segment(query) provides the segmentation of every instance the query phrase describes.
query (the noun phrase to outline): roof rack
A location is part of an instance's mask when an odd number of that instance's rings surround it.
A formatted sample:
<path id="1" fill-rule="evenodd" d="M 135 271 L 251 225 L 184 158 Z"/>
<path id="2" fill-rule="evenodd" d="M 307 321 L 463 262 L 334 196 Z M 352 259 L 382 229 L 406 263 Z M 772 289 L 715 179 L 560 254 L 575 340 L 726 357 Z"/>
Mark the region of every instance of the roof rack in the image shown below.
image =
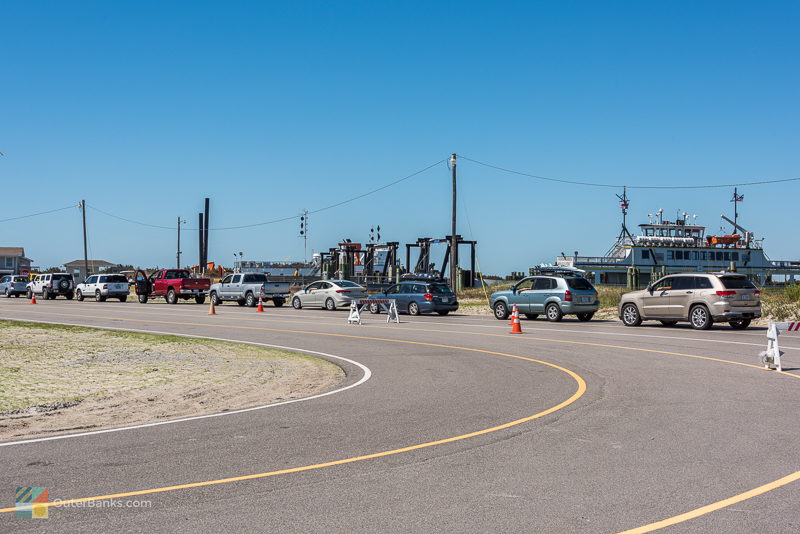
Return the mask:
<path id="1" fill-rule="evenodd" d="M 579 277 L 584 278 L 586 271 L 572 267 L 545 265 L 540 265 L 530 269 L 531 274 L 534 275 L 568 276 Z"/>
<path id="2" fill-rule="evenodd" d="M 401 280 L 406 281 L 417 281 L 440 282 L 445 281 L 439 273 L 406 273 L 401 276 Z"/>

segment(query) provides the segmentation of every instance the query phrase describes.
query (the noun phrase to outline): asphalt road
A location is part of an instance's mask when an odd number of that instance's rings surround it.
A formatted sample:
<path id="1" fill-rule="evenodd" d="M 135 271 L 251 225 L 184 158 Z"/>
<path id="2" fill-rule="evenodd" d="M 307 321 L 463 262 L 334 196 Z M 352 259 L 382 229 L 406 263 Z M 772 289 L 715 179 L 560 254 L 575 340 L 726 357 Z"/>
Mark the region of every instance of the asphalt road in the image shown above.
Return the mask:
<path id="1" fill-rule="evenodd" d="M 800 458 L 797 408 L 800 392 L 800 336 L 782 338 L 785 374 L 759 369 L 756 354 L 765 348 L 765 330 L 733 331 L 723 325 L 706 332 L 656 325 L 632 329 L 615 322 L 523 321 L 524 335 L 508 335 L 508 325 L 486 316 L 402 317 L 402 324 L 385 324 L 385 316 L 366 316 L 364 326 L 346 325 L 347 313 L 267 307 L 265 313 L 226 304 L 209 317 L 206 306 L 191 304 L 41 301 L 35 307 L 23 299 L 0 299 L 0 318 L 178 333 L 279 345 L 343 356 L 369 367 L 372 376 L 360 385 L 328 396 L 255 411 L 123 431 L 0 446 L 0 531 L 202 532 L 619 532 L 664 520 L 673 532 L 800 532 L 800 482 Z M 117 495 L 113 506 L 89 507 L 85 501 L 49 510 L 49 519 L 20 519 L 12 511 L 16 486 L 47 486 L 51 501 Z M 364 378 L 363 369 L 344 363 L 348 386 Z M 742 494 L 765 485 L 757 494 Z"/>

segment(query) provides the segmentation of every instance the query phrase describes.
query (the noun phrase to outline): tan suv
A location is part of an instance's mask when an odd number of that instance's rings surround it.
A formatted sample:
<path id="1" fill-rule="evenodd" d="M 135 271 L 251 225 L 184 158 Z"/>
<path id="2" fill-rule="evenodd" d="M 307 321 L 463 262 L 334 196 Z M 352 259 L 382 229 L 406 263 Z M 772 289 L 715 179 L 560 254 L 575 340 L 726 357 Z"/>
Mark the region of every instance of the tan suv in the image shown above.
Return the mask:
<path id="1" fill-rule="evenodd" d="M 753 319 L 761 316 L 760 292 L 746 276 L 734 273 L 707 274 L 703 273 L 684 273 L 667 276 L 651 284 L 644 290 L 627 293 L 622 296 L 619 308 L 619 317 L 626 326 L 639 326 L 643 320 L 658 320 L 665 326 L 672 326 L 681 321 L 688 321 L 693 328 L 702 330 L 710 328 L 714 322 L 728 322 L 733 329 L 746 329 Z"/>

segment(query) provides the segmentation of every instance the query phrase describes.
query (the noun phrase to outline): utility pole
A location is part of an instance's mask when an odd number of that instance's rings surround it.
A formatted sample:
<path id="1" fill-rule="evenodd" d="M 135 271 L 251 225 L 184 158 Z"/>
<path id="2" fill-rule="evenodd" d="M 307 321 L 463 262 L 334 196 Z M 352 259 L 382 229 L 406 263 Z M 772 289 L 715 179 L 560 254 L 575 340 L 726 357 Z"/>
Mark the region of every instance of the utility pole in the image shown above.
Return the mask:
<path id="1" fill-rule="evenodd" d="M 90 275 L 89 270 L 88 258 L 87 237 L 86 214 L 86 205 L 85 200 L 81 200 L 81 204 L 80 205 L 82 213 L 83 231 L 84 254 L 84 258 L 85 276 L 87 277 Z"/>
<path id="2" fill-rule="evenodd" d="M 456 162 L 457 155 L 454 152 L 451 156 L 450 162 L 452 173 L 452 217 L 450 251 L 450 280 L 451 288 L 454 293 L 457 291 L 457 284 L 458 248 L 456 235 L 457 229 L 457 212 L 456 208 L 457 204 L 457 185 Z"/>
<path id="3" fill-rule="evenodd" d="M 176 268 L 180 268 L 181 244 L 181 225 L 186 224 L 186 220 L 182 220 L 180 216 L 178 216 L 177 223 L 177 245 L 176 264 Z"/>
<path id="4" fill-rule="evenodd" d="M 734 204 L 734 232 L 739 231 L 736 227 L 738 223 L 738 204 L 744 197 L 739 197 L 738 192 L 738 188 L 735 187 L 732 201 Z"/>

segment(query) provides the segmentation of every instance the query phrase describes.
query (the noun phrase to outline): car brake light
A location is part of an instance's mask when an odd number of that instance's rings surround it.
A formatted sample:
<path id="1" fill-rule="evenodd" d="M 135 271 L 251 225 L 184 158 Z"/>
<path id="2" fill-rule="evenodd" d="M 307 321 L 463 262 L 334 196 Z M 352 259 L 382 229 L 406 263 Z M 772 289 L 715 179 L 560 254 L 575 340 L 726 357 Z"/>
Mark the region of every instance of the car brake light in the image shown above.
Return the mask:
<path id="1" fill-rule="evenodd" d="M 336 293 L 340 294 L 344 293 L 348 293 L 351 291 L 347 290 L 336 290 Z"/>
<path id="2" fill-rule="evenodd" d="M 432 301 L 433 299 L 433 298 L 432 294 L 428 293 L 424 294 L 425 301 Z"/>
<path id="3" fill-rule="evenodd" d="M 53 282 L 52 279 L 49 283 L 49 287 L 53 287 Z"/>
<path id="4" fill-rule="evenodd" d="M 736 295 L 736 291 L 728 290 L 724 291 L 716 291 L 717 296 L 727 297 L 734 296 Z"/>
<path id="5" fill-rule="evenodd" d="M 754 295 L 759 296 L 761 293 L 761 291 L 759 290 L 755 290 L 754 293 Z"/>
<path id="6" fill-rule="evenodd" d="M 102 288 L 102 289 L 107 290 L 108 288 L 108 284 L 104 284 Z"/>
<path id="7" fill-rule="evenodd" d="M 564 296 L 564 300 L 568 302 L 569 302 L 573 301 L 573 297 L 571 292 L 568 288 L 565 292 Z"/>

